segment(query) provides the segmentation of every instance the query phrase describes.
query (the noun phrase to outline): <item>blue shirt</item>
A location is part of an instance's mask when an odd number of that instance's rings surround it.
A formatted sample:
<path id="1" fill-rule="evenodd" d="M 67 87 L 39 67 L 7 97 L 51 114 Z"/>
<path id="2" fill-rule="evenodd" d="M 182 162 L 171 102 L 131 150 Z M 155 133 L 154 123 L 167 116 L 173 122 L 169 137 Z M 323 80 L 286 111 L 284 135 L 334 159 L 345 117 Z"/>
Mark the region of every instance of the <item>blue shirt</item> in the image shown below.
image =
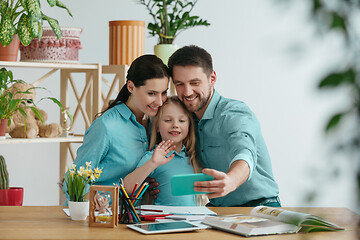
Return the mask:
<path id="1" fill-rule="evenodd" d="M 248 164 L 250 168 L 250 175 L 245 183 L 243 184 L 234 191 L 223 197 L 210 199 L 211 204 L 218 206 L 234 206 L 243 204 L 253 200 L 264 198 L 275 197 L 279 194 L 278 186 L 274 179 L 272 169 L 270 157 L 264 140 L 262 136 L 259 122 L 255 115 L 244 102 L 225 98 L 215 91 L 213 96 L 201 120 L 198 120 L 194 114 L 197 143 L 197 150 L 198 158 L 203 165 L 205 167 L 221 171 L 226 173 L 233 162 L 237 160 L 245 160 Z"/>
<path id="2" fill-rule="evenodd" d="M 175 151 L 171 151 L 168 155 L 175 154 L 174 158 L 166 164 L 160 166 L 153 171 L 149 176 L 155 178 L 159 185 L 158 189 L 160 190 L 157 199 L 155 199 L 153 203 L 156 205 L 179 206 L 196 206 L 196 200 L 195 195 L 173 196 L 171 192 L 171 184 L 170 180 L 173 175 L 184 174 L 190 174 L 194 173 L 193 167 L 192 167 L 186 154 L 186 150 L 184 146 L 179 154 Z M 152 156 L 154 150 L 148 152 L 147 151 L 137 166 L 139 167 L 146 163 Z"/>
<path id="3" fill-rule="evenodd" d="M 131 111 L 123 102 L 106 111 L 101 117 L 97 118 L 85 132 L 83 144 L 79 148 L 77 152 L 77 156 L 74 162 L 78 168 L 80 166 L 86 166 L 86 162 L 91 162 L 92 168 L 98 167 L 104 169 L 99 179 L 96 183 L 98 185 L 110 185 L 119 183 L 119 178 L 123 178 L 134 170 L 142 157 L 148 148 L 148 140 L 146 131 L 144 127 L 136 121 L 135 115 Z"/>

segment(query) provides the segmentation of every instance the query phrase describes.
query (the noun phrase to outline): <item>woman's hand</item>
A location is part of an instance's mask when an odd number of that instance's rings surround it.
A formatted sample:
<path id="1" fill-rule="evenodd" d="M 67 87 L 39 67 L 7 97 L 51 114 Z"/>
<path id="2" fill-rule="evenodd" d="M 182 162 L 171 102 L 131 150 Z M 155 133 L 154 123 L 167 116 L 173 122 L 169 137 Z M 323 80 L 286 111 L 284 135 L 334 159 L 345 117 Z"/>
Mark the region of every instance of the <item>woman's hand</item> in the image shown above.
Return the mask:
<path id="1" fill-rule="evenodd" d="M 163 165 L 171 161 L 175 155 L 176 154 L 173 154 L 168 157 L 166 157 L 174 148 L 175 150 L 175 145 L 172 145 L 174 141 L 170 140 L 165 141 L 162 141 L 155 149 L 152 156 L 151 161 L 158 166 Z"/>

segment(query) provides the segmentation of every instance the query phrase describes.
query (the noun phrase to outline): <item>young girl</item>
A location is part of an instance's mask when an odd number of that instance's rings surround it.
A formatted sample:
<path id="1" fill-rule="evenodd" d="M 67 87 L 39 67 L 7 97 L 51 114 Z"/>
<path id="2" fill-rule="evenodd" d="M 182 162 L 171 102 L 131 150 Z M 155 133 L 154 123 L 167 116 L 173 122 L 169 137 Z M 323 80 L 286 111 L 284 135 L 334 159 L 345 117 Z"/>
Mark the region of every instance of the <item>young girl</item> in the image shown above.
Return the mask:
<path id="1" fill-rule="evenodd" d="M 153 120 L 150 145 L 149 149 L 153 150 L 146 153 L 139 163 L 137 168 L 124 179 L 124 183 L 127 190 L 131 191 L 136 183 L 142 183 L 147 176 L 154 177 L 159 184 L 160 193 L 153 203 L 159 205 L 182 206 L 196 206 L 196 200 L 194 195 L 176 196 L 172 196 L 170 180 L 171 176 L 179 174 L 188 174 L 198 172 L 198 167 L 195 158 L 195 140 L 194 125 L 192 115 L 186 108 L 176 95 L 167 99 L 156 115 Z M 153 147 L 158 144 L 156 148 Z"/>

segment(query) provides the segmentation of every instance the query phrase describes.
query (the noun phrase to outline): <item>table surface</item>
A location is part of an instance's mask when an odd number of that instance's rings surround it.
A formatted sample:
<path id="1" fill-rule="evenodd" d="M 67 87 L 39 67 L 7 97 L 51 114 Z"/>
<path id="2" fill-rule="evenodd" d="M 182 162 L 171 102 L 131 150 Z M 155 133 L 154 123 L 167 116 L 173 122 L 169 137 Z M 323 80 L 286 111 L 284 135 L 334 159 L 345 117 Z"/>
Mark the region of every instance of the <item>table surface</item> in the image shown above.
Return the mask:
<path id="1" fill-rule="evenodd" d="M 208 240 L 213 239 L 237 239 L 242 238 L 241 236 L 217 230 L 209 229 L 191 232 L 149 235 L 144 235 L 128 228 L 124 225 L 119 224 L 119 226 L 114 228 L 108 228 L 88 227 L 88 221 L 72 221 L 63 211 L 61 206 L 30 206 L 14 207 L 0 206 L 0 239 L 101 239 L 186 239 L 199 240 L 204 239 Z M 360 233 L 359 226 L 360 216 L 346 208 L 283 208 L 290 210 L 317 215 L 347 229 L 345 231 L 337 232 L 321 232 L 292 234 L 255 237 L 256 240 L 267 239 L 312 239 L 339 239 L 343 240 L 350 239 L 360 239 Z M 249 214 L 252 208 L 228 207 L 213 207 L 209 208 L 219 214 L 232 214 L 236 213 Z"/>

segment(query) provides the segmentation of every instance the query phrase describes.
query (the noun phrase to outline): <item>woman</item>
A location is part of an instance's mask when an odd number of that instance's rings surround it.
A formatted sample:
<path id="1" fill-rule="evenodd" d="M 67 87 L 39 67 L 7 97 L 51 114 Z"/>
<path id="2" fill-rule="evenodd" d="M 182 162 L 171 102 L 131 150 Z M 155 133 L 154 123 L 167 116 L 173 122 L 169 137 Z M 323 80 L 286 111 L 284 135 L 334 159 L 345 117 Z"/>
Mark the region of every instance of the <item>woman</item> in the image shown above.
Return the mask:
<path id="1" fill-rule="evenodd" d="M 148 120 L 147 116 L 152 117 L 156 115 L 159 107 L 162 106 L 167 97 L 167 92 L 169 81 L 169 75 L 167 67 L 163 64 L 162 60 L 154 55 L 143 55 L 134 60 L 129 69 L 127 75 L 127 81 L 119 93 L 116 99 L 91 125 L 85 133 L 84 142 L 77 152 L 77 156 L 74 163 L 77 167 L 82 166 L 86 166 L 86 162 L 91 162 L 91 166 L 102 168 L 102 174 L 96 184 L 103 185 L 111 185 L 119 182 L 119 179 L 124 177 L 135 169 L 139 161 L 148 149 L 148 141 L 147 132 Z"/>

